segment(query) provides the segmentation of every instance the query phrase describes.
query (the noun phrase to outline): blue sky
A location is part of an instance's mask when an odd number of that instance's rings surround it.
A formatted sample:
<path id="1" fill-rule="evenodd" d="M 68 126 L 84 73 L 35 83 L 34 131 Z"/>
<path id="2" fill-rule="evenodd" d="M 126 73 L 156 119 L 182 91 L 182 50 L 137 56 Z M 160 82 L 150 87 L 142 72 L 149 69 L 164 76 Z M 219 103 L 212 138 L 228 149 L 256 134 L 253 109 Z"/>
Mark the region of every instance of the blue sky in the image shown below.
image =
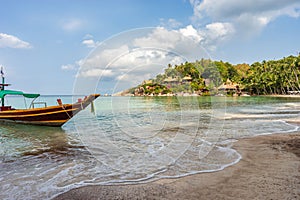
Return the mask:
<path id="1" fill-rule="evenodd" d="M 151 1 L 141 0 L 45 0 L 41 1 L 35 0 L 18 1 L 14 0 L 0 0 L 0 65 L 4 66 L 6 80 L 14 85 L 10 89 L 19 89 L 28 92 L 38 92 L 44 94 L 64 94 L 97 92 L 104 93 L 114 93 L 136 84 L 145 79 L 150 78 L 164 69 L 168 63 L 182 62 L 186 60 L 191 61 L 204 57 L 236 63 L 249 63 L 271 59 L 277 59 L 290 55 L 296 55 L 300 50 L 300 0 L 202 0 L 155 0 Z"/>

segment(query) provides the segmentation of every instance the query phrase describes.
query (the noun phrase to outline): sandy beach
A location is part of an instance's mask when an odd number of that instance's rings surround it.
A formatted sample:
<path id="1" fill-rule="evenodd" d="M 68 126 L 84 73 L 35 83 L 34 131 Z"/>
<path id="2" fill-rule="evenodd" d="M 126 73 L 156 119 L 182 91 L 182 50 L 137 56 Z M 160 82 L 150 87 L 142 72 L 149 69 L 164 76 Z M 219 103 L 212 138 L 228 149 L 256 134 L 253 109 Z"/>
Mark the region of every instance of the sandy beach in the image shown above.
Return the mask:
<path id="1" fill-rule="evenodd" d="M 90 199 L 94 200 L 99 199 L 300 199 L 300 132 L 291 134 L 277 134 L 241 139 L 232 146 L 243 156 L 240 162 L 221 171 L 210 173 L 205 173 L 193 175 L 181 178 L 161 180 L 145 184 L 129 185 L 99 186 L 88 186 L 75 189 L 69 191 L 56 197 L 55 200 L 78 199 Z"/>

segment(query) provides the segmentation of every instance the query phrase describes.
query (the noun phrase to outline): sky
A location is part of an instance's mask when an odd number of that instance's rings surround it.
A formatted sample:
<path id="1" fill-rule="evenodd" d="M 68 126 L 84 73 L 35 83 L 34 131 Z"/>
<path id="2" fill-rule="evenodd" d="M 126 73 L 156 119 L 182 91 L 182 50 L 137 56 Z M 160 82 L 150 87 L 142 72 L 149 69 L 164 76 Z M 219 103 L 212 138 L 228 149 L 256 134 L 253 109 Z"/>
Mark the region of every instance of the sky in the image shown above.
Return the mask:
<path id="1" fill-rule="evenodd" d="M 6 81 L 14 85 L 9 88 L 29 92 L 45 94 L 79 94 L 96 92 L 103 94 L 107 93 L 111 94 L 139 84 L 143 80 L 155 77 L 158 73 L 162 73 L 169 63 L 173 65 L 188 61 L 192 62 L 204 58 L 209 58 L 215 60 L 221 60 L 235 64 L 283 58 L 292 55 L 297 55 L 300 50 L 300 0 L 294 0 L 150 0 L 31 0 L 0 0 L 0 64 L 4 69 Z"/>

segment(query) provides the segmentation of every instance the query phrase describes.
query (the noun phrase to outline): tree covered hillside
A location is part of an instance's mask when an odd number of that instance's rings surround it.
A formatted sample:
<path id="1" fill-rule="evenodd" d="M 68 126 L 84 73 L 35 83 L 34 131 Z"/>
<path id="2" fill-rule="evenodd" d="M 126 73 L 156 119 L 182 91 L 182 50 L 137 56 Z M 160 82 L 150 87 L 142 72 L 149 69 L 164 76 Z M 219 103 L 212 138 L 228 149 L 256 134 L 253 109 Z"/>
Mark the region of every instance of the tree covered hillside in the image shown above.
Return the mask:
<path id="1" fill-rule="evenodd" d="M 203 59 L 192 62 L 188 62 L 173 66 L 169 64 L 162 74 L 158 75 L 153 79 L 145 81 L 140 85 L 129 90 L 131 94 L 140 95 L 159 95 L 180 93 L 200 94 L 198 95 L 217 94 L 221 85 L 231 84 L 238 89 L 255 95 L 268 94 L 287 94 L 291 91 L 300 91 L 300 55 L 297 56 L 290 56 L 279 60 L 275 60 L 256 62 L 250 65 L 248 64 L 240 64 L 234 65 L 227 62 L 219 61 L 214 61 L 207 59 Z"/>

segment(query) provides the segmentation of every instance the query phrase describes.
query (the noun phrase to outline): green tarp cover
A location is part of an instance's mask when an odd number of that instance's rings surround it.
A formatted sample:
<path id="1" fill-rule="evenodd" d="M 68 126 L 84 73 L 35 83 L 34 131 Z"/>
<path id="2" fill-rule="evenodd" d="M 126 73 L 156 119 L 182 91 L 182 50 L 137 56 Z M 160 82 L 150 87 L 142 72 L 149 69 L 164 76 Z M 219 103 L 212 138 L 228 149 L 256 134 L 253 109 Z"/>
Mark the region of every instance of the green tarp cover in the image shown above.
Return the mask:
<path id="1" fill-rule="evenodd" d="M 6 90 L 0 90 L 0 98 L 4 98 L 5 95 L 21 95 L 27 98 L 35 98 L 40 96 L 40 94 L 35 94 L 23 93 L 22 91 Z"/>

